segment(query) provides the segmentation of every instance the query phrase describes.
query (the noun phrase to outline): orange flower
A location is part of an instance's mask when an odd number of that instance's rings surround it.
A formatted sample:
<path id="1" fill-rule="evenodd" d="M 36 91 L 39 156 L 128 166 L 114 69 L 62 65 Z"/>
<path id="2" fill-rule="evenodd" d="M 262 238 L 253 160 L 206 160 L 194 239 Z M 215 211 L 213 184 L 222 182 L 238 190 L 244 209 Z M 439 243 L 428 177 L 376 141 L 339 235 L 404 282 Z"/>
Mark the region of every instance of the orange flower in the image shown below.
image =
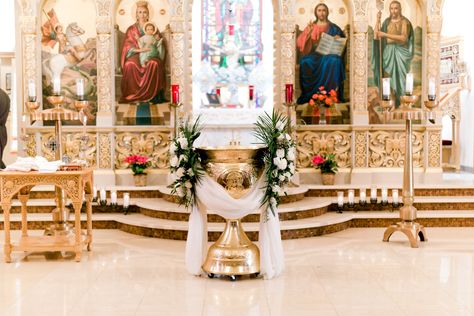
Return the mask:
<path id="1" fill-rule="evenodd" d="M 312 98 L 309 102 L 310 105 L 313 106 L 315 105 L 315 103 L 313 99 Z"/>
<path id="2" fill-rule="evenodd" d="M 319 94 L 313 94 L 312 99 L 317 99 Z"/>
<path id="3" fill-rule="evenodd" d="M 319 96 L 318 94 L 318 99 L 321 101 L 325 99 L 325 96 L 320 94 Z"/>
<path id="4" fill-rule="evenodd" d="M 320 91 L 324 90 L 324 86 L 320 86 L 319 89 Z"/>
<path id="5" fill-rule="evenodd" d="M 333 89 L 332 90 L 331 89 L 329 93 L 331 97 L 336 97 L 337 95 L 336 91 Z"/>
<path id="6" fill-rule="evenodd" d="M 325 101 L 326 105 L 331 106 L 332 104 L 332 100 L 330 99 L 326 99 Z"/>

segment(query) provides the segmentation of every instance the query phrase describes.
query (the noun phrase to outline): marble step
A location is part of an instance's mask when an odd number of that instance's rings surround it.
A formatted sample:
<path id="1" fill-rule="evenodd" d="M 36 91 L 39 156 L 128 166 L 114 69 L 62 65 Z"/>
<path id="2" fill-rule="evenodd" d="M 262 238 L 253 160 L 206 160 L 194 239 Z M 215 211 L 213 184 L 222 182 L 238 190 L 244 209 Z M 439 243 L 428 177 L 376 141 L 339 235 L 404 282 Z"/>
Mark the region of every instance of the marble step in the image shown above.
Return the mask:
<path id="1" fill-rule="evenodd" d="M 283 239 L 303 238 L 322 235 L 339 231 L 352 227 L 386 227 L 399 221 L 399 212 L 345 212 L 341 213 L 329 212 L 317 217 L 286 221 L 281 221 L 281 231 Z M 188 223 L 183 221 L 177 221 L 147 217 L 141 214 L 130 214 L 126 215 L 113 213 L 107 214 L 93 214 L 93 227 L 103 229 L 119 229 L 134 234 L 151 237 L 169 239 L 185 240 L 187 235 Z M 418 212 L 417 222 L 428 227 L 474 227 L 474 211 L 447 211 L 426 211 Z M 43 229 L 52 223 L 50 214 L 28 214 L 28 229 Z M 224 227 L 224 223 L 208 223 L 208 238 L 212 241 L 217 240 Z M 252 240 L 258 240 L 259 223 L 253 222 L 243 223 L 244 229 Z M 21 219 L 20 214 L 12 214 L 10 221 L 13 229 L 20 229 Z M 82 226 L 85 227 L 85 214 L 81 214 Z M 3 215 L 0 215 L 0 228 L 3 229 Z"/>

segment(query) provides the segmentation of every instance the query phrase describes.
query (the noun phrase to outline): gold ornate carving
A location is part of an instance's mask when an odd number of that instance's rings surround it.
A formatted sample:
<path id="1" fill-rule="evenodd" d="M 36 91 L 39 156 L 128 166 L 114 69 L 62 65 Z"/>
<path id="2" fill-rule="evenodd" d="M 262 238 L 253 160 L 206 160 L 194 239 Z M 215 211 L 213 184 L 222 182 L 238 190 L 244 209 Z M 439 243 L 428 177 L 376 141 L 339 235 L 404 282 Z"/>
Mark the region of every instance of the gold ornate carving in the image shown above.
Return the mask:
<path id="1" fill-rule="evenodd" d="M 366 16 L 368 1 L 366 0 L 356 0 L 354 1 L 353 2 L 354 6 L 355 16 Z"/>
<path id="2" fill-rule="evenodd" d="M 119 169 L 123 169 L 127 168 L 127 164 L 124 161 L 125 157 L 134 154 L 140 154 L 150 157 L 152 164 L 152 168 L 165 169 L 169 167 L 169 153 L 170 133 L 164 132 L 130 133 L 121 133 L 117 134 L 115 152 L 116 150 L 115 168 Z"/>
<path id="3" fill-rule="evenodd" d="M 33 11 L 32 7 L 30 3 L 30 0 L 19 0 L 18 2 L 23 16 L 33 16 Z"/>
<path id="4" fill-rule="evenodd" d="M 355 167 L 367 167 L 367 139 L 366 132 L 356 132 L 355 135 Z"/>
<path id="5" fill-rule="evenodd" d="M 89 166 L 95 166 L 96 162 L 96 141 L 95 134 L 90 133 L 86 134 L 87 136 L 87 141 L 85 143 L 80 139 L 85 135 L 82 133 L 63 133 L 62 138 L 63 154 L 68 156 L 70 160 L 79 159 L 86 160 Z M 41 146 L 42 154 L 46 159 L 50 160 L 54 160 L 55 156 L 54 152 L 51 148 L 50 144 L 54 139 L 54 133 L 46 133 L 41 135 Z"/>
<path id="6" fill-rule="evenodd" d="M 112 27 L 111 20 L 109 16 L 98 16 L 96 20 L 96 30 L 97 34 L 110 34 L 112 29 L 111 30 Z"/>
<path id="7" fill-rule="evenodd" d="M 438 131 L 431 131 L 427 134 L 429 135 L 428 154 L 428 166 L 436 168 L 441 166 L 441 133 Z"/>
<path id="8" fill-rule="evenodd" d="M 404 162 L 405 144 L 405 131 L 376 131 L 374 132 L 369 132 L 369 167 L 403 167 Z M 423 167 L 423 144 L 424 134 L 421 132 L 413 132 L 413 138 L 412 142 L 413 146 L 413 163 L 414 167 Z"/>
<path id="9" fill-rule="evenodd" d="M 353 73 L 351 81 L 352 88 L 353 94 L 353 109 L 357 111 L 365 111 L 367 103 L 367 33 L 357 33 L 353 35 L 354 41 L 354 52 Z"/>
<path id="10" fill-rule="evenodd" d="M 97 15 L 100 16 L 110 16 L 111 8 L 111 1 L 109 0 L 96 0 Z"/>
<path id="11" fill-rule="evenodd" d="M 97 37 L 97 60 L 98 82 L 97 86 L 98 92 L 98 101 L 99 111 L 104 112 L 111 111 L 112 107 L 112 88 L 111 90 L 113 74 L 112 76 L 112 66 L 113 68 L 112 54 L 110 54 L 111 48 L 111 34 L 99 34 Z"/>
<path id="12" fill-rule="evenodd" d="M 21 19 L 21 29 L 24 35 L 25 34 L 35 35 L 36 31 L 36 24 L 37 18 L 34 16 L 23 16 Z"/>
<path id="13" fill-rule="evenodd" d="M 298 139 L 297 146 L 298 155 L 297 166 L 301 168 L 311 167 L 311 163 L 312 157 L 316 154 L 323 154 L 334 153 L 336 156 L 336 160 L 340 168 L 351 168 L 351 134 L 346 132 L 336 131 L 327 132 L 305 131 L 303 132 L 298 132 L 297 139 Z"/>
<path id="14" fill-rule="evenodd" d="M 101 133 L 99 135 L 99 168 L 105 169 L 112 168 L 111 146 L 111 140 L 109 136 L 109 134 Z"/>
<path id="15" fill-rule="evenodd" d="M 26 146 L 26 154 L 31 157 L 35 157 L 37 155 L 36 148 L 36 139 L 34 134 L 26 134 L 27 138 L 25 146 Z"/>
<path id="16" fill-rule="evenodd" d="M 441 110 L 443 116 L 448 115 L 449 117 L 453 117 L 457 119 L 458 120 L 460 120 L 460 95 L 461 91 L 457 91 L 452 95 L 448 96 L 448 99 L 443 101 L 441 104 L 439 109 Z"/>

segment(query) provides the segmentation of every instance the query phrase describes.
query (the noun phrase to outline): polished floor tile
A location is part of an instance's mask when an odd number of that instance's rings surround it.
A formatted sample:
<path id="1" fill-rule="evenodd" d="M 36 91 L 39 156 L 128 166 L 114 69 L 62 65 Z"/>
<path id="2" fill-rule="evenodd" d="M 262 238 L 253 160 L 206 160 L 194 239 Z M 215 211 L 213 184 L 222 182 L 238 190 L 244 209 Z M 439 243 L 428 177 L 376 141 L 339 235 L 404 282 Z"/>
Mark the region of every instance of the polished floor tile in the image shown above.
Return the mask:
<path id="1" fill-rule="evenodd" d="M 284 275 L 272 280 L 244 278 L 233 283 L 227 279 L 211 279 L 189 275 L 184 266 L 184 242 L 141 237 L 114 230 L 95 230 L 93 251 L 84 255 L 80 264 L 67 257 L 59 260 L 42 254 L 26 255 L 20 252 L 13 254 L 14 263 L 0 263 L 0 315 L 10 316 L 103 315 L 135 316 L 162 315 L 268 315 L 272 316 L 295 315 L 328 315 L 332 316 L 381 315 L 474 315 L 474 228 L 427 228 L 429 240 L 417 249 L 410 248 L 404 235 L 395 234 L 388 244 L 381 241 L 384 229 L 372 228 L 368 229 L 350 229 L 321 237 L 284 241 L 285 257 Z M 13 237 L 18 238 L 19 232 L 15 230 Z M 4 236 L 0 231 L 0 244 Z"/>

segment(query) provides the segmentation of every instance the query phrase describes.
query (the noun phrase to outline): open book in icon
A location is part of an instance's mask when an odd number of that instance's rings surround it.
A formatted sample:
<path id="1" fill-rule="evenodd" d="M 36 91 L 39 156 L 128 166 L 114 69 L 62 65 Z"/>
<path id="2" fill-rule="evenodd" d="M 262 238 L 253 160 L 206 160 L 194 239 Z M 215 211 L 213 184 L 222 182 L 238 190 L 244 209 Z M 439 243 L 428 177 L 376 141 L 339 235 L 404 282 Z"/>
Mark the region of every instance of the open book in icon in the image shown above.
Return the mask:
<path id="1" fill-rule="evenodd" d="M 341 56 L 344 50 L 346 44 L 347 38 L 336 38 L 326 33 L 322 33 L 321 36 L 318 46 L 316 49 L 316 52 L 322 55 L 327 55 L 334 54 L 340 56 Z"/>

